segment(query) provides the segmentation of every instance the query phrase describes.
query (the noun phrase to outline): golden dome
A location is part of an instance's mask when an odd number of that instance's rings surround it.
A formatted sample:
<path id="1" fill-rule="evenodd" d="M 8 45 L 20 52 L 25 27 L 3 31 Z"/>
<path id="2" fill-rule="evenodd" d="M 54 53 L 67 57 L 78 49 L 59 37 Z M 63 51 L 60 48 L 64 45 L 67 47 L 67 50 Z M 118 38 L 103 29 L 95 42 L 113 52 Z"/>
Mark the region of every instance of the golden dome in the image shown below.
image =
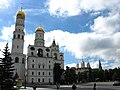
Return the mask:
<path id="1" fill-rule="evenodd" d="M 36 28 L 36 32 L 39 31 L 45 32 L 43 31 L 45 30 L 41 27 L 37 27 L 39 28 Z"/>
<path id="2" fill-rule="evenodd" d="M 16 16 L 18 17 L 16 18 L 20 18 L 24 19 L 25 18 L 25 14 L 21 9 L 20 11 L 18 11 Z"/>

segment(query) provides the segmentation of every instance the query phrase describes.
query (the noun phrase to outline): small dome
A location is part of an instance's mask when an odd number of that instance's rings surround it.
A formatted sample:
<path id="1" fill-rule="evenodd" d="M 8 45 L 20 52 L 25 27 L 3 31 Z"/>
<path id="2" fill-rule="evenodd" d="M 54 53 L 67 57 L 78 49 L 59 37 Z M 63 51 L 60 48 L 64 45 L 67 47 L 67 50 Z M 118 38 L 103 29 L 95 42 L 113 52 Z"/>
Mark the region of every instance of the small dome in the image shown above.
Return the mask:
<path id="1" fill-rule="evenodd" d="M 45 30 L 41 27 L 37 27 L 39 28 L 36 28 L 36 32 L 39 31 L 45 32 L 43 31 Z"/>
<path id="2" fill-rule="evenodd" d="M 18 17 L 16 18 L 20 18 L 24 19 L 25 18 L 25 14 L 21 9 L 20 11 L 18 11 L 16 16 Z"/>

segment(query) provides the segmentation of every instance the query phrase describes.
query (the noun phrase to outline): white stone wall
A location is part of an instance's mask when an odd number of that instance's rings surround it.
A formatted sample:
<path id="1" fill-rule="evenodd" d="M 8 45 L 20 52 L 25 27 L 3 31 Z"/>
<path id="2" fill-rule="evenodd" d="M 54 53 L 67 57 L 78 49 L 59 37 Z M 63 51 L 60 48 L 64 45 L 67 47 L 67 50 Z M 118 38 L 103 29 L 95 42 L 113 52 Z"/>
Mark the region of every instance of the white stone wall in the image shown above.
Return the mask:
<path id="1" fill-rule="evenodd" d="M 31 83 L 33 79 L 34 84 L 35 83 L 50 83 L 49 82 L 53 83 L 53 73 L 54 63 L 60 63 L 62 69 L 63 68 L 64 70 L 64 58 L 63 53 L 59 53 L 59 52 L 58 50 L 54 50 L 50 47 L 36 47 L 33 45 L 29 45 L 28 48 L 28 54 L 27 65 L 28 69 L 27 67 L 28 71 L 28 83 Z M 38 49 L 42 49 L 43 51 L 43 55 L 44 56 L 40 57 L 37 55 Z M 57 58 L 55 60 L 54 54 L 55 53 L 57 54 Z M 34 47 L 34 50 L 31 50 L 31 47 Z M 49 55 L 50 56 L 47 56 L 47 52 Z M 49 49 L 49 51 L 45 50 L 48 49 Z M 43 74 L 44 71 L 44 76 Z M 33 67 L 34 65 L 34 69 Z M 34 71 L 34 75 L 33 73 Z M 39 74 L 40 72 L 40 76 Z M 31 54 L 32 53 L 34 54 Z M 40 82 L 39 81 L 40 79 Z"/>

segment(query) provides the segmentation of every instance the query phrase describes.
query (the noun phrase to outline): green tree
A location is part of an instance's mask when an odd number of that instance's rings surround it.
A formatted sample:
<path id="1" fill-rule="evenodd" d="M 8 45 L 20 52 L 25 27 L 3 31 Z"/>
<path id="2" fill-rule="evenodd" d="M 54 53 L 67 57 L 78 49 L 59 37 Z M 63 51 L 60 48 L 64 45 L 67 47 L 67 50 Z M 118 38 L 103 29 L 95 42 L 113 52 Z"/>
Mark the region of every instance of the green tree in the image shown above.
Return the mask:
<path id="1" fill-rule="evenodd" d="M 67 84 L 69 84 L 73 83 L 77 81 L 77 74 L 76 76 L 75 68 L 69 68 L 67 65 L 65 72 L 65 80 Z"/>
<path id="2" fill-rule="evenodd" d="M 13 90 L 13 84 L 14 86 L 13 78 L 13 74 L 14 68 L 13 64 L 14 64 L 12 61 L 11 57 L 10 56 L 9 48 L 8 47 L 8 42 L 2 52 L 3 54 L 3 58 L 1 58 L 0 68 L 1 70 L 0 76 L 3 78 L 0 78 L 1 84 L 0 82 L 1 86 L 1 90 Z"/>
<path id="3" fill-rule="evenodd" d="M 62 71 L 61 67 L 59 63 L 55 63 L 54 66 L 53 72 L 54 76 L 54 84 L 59 83 L 60 83 L 62 72 L 63 74 L 63 69 Z"/>
<path id="4" fill-rule="evenodd" d="M 113 76 L 112 77 L 113 82 L 114 80 L 118 79 L 118 75 L 117 72 L 114 72 Z"/>
<path id="5" fill-rule="evenodd" d="M 99 70 L 99 79 L 100 81 L 104 81 L 104 70 Z"/>
<path id="6" fill-rule="evenodd" d="M 104 81 L 109 81 L 110 75 L 109 76 L 109 71 L 106 69 L 104 72 Z"/>

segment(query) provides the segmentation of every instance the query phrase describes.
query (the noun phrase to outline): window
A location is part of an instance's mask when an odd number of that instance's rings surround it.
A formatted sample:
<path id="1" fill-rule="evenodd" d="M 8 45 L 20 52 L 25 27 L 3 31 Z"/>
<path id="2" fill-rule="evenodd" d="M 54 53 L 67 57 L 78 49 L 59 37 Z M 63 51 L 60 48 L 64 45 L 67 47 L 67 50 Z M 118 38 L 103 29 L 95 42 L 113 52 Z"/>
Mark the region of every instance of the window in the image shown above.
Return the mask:
<path id="1" fill-rule="evenodd" d="M 42 82 L 44 82 L 44 78 L 43 77 Z"/>
<path id="2" fill-rule="evenodd" d="M 34 54 L 32 51 L 31 53 L 32 57 Z"/>
<path id="3" fill-rule="evenodd" d="M 19 58 L 17 56 L 15 59 L 15 63 L 19 63 Z"/>
<path id="4" fill-rule="evenodd" d="M 34 75 L 34 72 L 32 72 L 32 75 Z"/>
<path id="5" fill-rule="evenodd" d="M 49 53 L 47 53 L 47 57 L 49 57 Z"/>
<path id="6" fill-rule="evenodd" d="M 50 51 L 48 47 L 46 50 L 48 53 Z"/>
<path id="7" fill-rule="evenodd" d="M 34 60 L 31 61 L 34 62 Z"/>
<path id="8" fill-rule="evenodd" d="M 22 39 L 24 39 L 24 36 L 22 34 Z"/>
<path id="9" fill-rule="evenodd" d="M 18 34 L 18 40 L 20 38 L 20 34 Z"/>
<path id="10" fill-rule="evenodd" d="M 32 78 L 32 84 L 34 82 L 34 78 Z"/>
<path id="11" fill-rule="evenodd" d="M 38 68 L 40 68 L 40 64 L 39 63 Z"/>
<path id="12" fill-rule="evenodd" d="M 44 71 L 43 74 L 44 76 Z"/>
<path id="13" fill-rule="evenodd" d="M 38 49 L 37 53 L 38 57 L 43 57 L 43 50 L 42 49 Z"/>
<path id="14" fill-rule="evenodd" d="M 51 67 L 51 65 L 49 65 L 49 70 Z"/>
<path id="15" fill-rule="evenodd" d="M 22 62 L 23 65 L 25 63 L 25 59 L 23 57 Z"/>
<path id="16" fill-rule="evenodd" d="M 35 48 L 33 47 L 29 48 L 32 50 L 35 50 Z"/>
<path id="17" fill-rule="evenodd" d="M 50 71 L 49 74 L 50 75 L 51 75 Z"/>
<path id="18" fill-rule="evenodd" d="M 14 35 L 13 37 L 15 40 L 16 36 L 16 35 Z"/>
<path id="19" fill-rule="evenodd" d="M 32 64 L 32 68 L 34 68 L 34 64 Z"/>
<path id="20" fill-rule="evenodd" d="M 40 82 L 40 78 L 38 78 L 38 82 Z"/>
<path id="21" fill-rule="evenodd" d="M 50 61 L 49 62 L 50 64 Z"/>
<path id="22" fill-rule="evenodd" d="M 40 75 L 40 72 L 37 74 Z"/>
<path id="23" fill-rule="evenodd" d="M 51 80 L 49 77 L 49 82 L 50 84 Z"/>
<path id="24" fill-rule="evenodd" d="M 43 68 L 44 70 L 44 66 L 43 64 Z"/>

